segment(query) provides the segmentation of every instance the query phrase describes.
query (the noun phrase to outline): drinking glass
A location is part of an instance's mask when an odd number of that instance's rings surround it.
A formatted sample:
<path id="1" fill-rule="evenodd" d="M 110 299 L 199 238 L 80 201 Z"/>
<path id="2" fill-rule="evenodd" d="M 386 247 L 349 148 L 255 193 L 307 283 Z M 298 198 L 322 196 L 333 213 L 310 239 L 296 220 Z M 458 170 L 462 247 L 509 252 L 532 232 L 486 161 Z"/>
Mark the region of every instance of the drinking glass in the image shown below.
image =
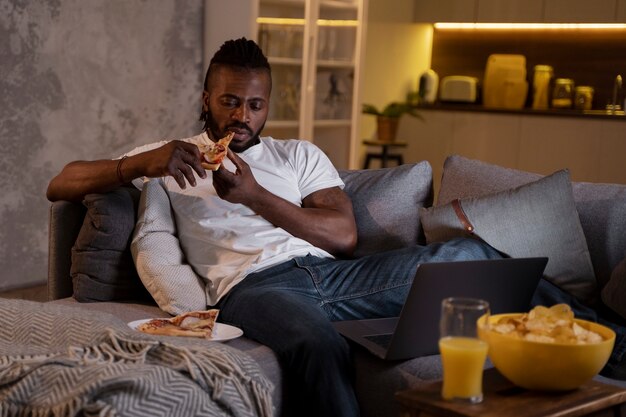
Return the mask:
<path id="1" fill-rule="evenodd" d="M 484 322 L 488 323 L 489 307 L 489 302 L 478 299 L 453 297 L 444 299 L 441 305 L 440 334 L 439 347 L 443 369 L 442 397 L 447 400 L 454 400 L 472 403 L 479 403 L 483 400 L 482 385 L 482 378 L 485 361 L 487 356 L 488 346 L 486 342 L 478 338 L 477 329 L 477 320 L 483 316 L 487 316 Z"/>

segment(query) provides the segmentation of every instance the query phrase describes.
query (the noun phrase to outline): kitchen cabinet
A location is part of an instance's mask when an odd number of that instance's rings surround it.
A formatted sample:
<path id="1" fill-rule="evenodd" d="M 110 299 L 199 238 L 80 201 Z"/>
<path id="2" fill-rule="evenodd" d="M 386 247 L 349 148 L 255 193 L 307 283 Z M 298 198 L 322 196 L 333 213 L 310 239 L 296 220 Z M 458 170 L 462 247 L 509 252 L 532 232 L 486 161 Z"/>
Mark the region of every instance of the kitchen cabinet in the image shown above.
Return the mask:
<path id="1" fill-rule="evenodd" d="M 437 1 L 423 0 L 416 0 L 414 12 L 415 22 L 423 23 L 440 22 L 473 22 L 476 18 L 476 4 L 478 0 L 441 0 Z"/>
<path id="2" fill-rule="evenodd" d="M 626 23 L 626 0 L 618 0 L 617 5 L 616 18 L 616 22 L 621 23 Z"/>
<path id="3" fill-rule="evenodd" d="M 541 22 L 543 18 L 543 14 L 544 0 L 510 0 L 506 1 L 498 0 L 478 0 L 478 5 L 477 9 L 476 22 L 501 22 L 505 23 L 514 22 Z"/>
<path id="4" fill-rule="evenodd" d="M 596 0 L 592 1 L 586 0 L 545 0 L 545 12 L 544 19 L 546 22 L 565 23 L 577 23 L 581 22 L 588 23 L 608 23 L 615 22 L 617 5 L 617 0 Z"/>
<path id="5" fill-rule="evenodd" d="M 601 23 L 626 22 L 626 0 L 505 0 L 415 0 L 415 22 L 492 22 L 515 23 Z"/>
<path id="6" fill-rule="evenodd" d="M 366 17 L 367 0 L 228 0 L 207 0 L 205 11 L 207 24 L 204 43 L 210 48 L 215 48 L 210 39 L 220 35 L 222 27 L 237 27 L 238 35 L 257 40 L 272 65 L 273 84 L 270 110 L 264 133 L 280 139 L 297 138 L 312 141 L 326 153 L 338 169 L 357 168 L 357 151 L 360 147 L 359 127 L 360 107 L 359 87 L 361 75 L 364 37 L 363 28 Z"/>
<path id="7" fill-rule="evenodd" d="M 508 167 L 547 175 L 564 168 L 569 168 L 572 181 L 606 182 L 626 184 L 626 172 L 623 168 L 623 156 L 626 152 L 626 139 L 623 134 L 626 127 L 626 117 L 618 116 L 606 119 L 558 116 L 545 116 L 504 113 L 488 113 L 468 111 L 449 111 L 420 109 L 424 121 L 408 118 L 404 119 L 397 133 L 406 140 L 408 145 L 404 153 L 405 164 L 426 160 L 432 164 L 434 186 L 438 192 L 444 161 L 447 156 L 457 154 Z"/>

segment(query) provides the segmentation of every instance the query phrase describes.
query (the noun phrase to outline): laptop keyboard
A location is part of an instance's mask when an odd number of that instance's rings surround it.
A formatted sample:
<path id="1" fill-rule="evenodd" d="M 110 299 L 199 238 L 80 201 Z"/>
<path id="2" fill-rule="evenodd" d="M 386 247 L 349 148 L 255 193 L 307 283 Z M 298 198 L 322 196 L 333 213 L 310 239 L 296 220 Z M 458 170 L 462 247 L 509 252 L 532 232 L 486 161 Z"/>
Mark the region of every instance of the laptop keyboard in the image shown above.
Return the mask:
<path id="1" fill-rule="evenodd" d="M 388 347 L 391 341 L 393 335 L 394 334 L 390 333 L 388 334 L 368 335 L 364 336 L 364 338 L 384 348 Z"/>

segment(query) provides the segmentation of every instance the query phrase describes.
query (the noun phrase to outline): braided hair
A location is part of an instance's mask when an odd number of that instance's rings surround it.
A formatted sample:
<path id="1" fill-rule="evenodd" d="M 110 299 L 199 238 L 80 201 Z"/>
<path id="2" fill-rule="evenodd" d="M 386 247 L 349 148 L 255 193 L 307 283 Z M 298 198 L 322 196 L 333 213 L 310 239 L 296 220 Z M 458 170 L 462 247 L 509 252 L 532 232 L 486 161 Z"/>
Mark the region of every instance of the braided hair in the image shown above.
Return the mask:
<path id="1" fill-rule="evenodd" d="M 271 67 L 266 57 L 259 46 L 253 41 L 244 37 L 234 40 L 229 40 L 224 43 L 211 59 L 204 81 L 204 89 L 208 91 L 210 78 L 216 67 L 221 66 L 225 66 L 248 70 L 267 70 L 270 76 L 270 84 L 271 82 Z M 208 129 L 209 115 L 207 111 L 201 110 L 200 120 L 205 122 L 204 130 Z"/>

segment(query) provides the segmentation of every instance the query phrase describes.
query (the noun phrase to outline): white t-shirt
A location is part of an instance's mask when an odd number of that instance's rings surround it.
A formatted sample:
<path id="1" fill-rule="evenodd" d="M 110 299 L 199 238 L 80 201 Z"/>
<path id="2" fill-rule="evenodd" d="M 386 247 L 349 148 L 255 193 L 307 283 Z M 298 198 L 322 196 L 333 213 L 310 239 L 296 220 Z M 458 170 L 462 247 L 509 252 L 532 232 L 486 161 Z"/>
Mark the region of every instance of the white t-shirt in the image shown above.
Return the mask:
<path id="1" fill-rule="evenodd" d="M 323 257 L 333 257 L 329 253 L 275 226 L 244 205 L 229 203 L 218 196 L 212 184 L 212 172 L 207 171 L 207 179 L 197 178 L 197 185 L 181 189 L 172 177 L 163 178 L 174 211 L 179 240 L 188 262 L 197 274 L 205 280 L 209 305 L 213 305 L 248 274 L 276 265 L 294 257 L 312 255 Z M 257 182 L 267 190 L 298 206 L 306 196 L 321 189 L 344 185 L 332 163 L 322 151 L 310 142 L 298 140 L 277 140 L 264 136 L 258 144 L 238 154 L 250 167 Z M 126 154 L 130 155 L 153 149 L 167 143 L 163 142 L 140 147 Z M 184 140 L 193 143 L 207 139 L 204 133 Z M 227 158 L 223 165 L 233 172 L 236 168 Z M 143 181 L 138 179 L 133 182 L 140 188 Z"/>

